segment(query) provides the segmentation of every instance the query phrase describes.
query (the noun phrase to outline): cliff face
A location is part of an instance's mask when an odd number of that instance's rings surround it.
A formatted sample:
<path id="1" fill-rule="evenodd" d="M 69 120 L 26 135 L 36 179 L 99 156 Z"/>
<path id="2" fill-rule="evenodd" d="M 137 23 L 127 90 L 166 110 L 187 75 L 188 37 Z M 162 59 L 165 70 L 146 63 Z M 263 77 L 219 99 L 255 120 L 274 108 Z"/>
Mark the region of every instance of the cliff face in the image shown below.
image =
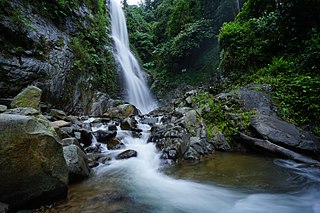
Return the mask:
<path id="1" fill-rule="evenodd" d="M 116 89 L 115 74 L 115 67 L 111 51 L 111 42 L 108 36 L 109 17 L 104 1 L 76 0 L 34 1 L 10 0 L 5 0 L 1 3 L 0 22 L 0 45 L 1 49 L 0 56 L 0 98 L 10 98 L 16 95 L 26 86 L 33 85 L 40 87 L 43 91 L 42 101 L 53 107 L 63 109 L 70 112 L 85 113 L 90 109 L 98 90 L 113 95 Z"/>

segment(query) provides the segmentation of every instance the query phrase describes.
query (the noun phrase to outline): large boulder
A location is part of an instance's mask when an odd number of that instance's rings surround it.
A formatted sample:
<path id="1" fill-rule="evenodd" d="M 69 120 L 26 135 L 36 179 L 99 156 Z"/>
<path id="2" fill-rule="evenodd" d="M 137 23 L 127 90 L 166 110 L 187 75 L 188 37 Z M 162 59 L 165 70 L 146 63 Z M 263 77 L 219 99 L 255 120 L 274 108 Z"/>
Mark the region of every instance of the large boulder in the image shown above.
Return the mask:
<path id="1" fill-rule="evenodd" d="M 54 130 L 46 125 L 44 120 L 39 121 L 33 117 L 20 115 L 4 114 L 0 114 L 0 201 L 8 204 L 13 207 L 39 205 L 43 202 L 48 202 L 60 198 L 64 198 L 67 194 L 68 172 L 67 166 L 63 156 L 62 147 L 53 133 Z"/>
<path id="2" fill-rule="evenodd" d="M 64 157 L 67 163 L 69 171 L 69 176 L 70 180 L 75 180 L 85 178 L 90 176 L 90 169 L 88 165 L 88 161 L 85 153 L 76 145 L 72 144 L 63 148 Z"/>
<path id="3" fill-rule="evenodd" d="M 15 97 L 14 98 L 11 103 L 11 105 L 13 108 L 22 107 L 29 107 L 37 109 L 39 109 L 40 100 L 41 98 L 42 90 L 37 87 L 34 86 L 30 86 L 26 88 Z"/>
<path id="4" fill-rule="evenodd" d="M 115 107 L 109 109 L 104 115 L 106 117 L 112 118 L 116 118 L 123 119 L 132 116 L 137 115 L 139 114 L 139 110 L 133 105 L 129 104 L 122 104 Z"/>
<path id="5" fill-rule="evenodd" d="M 318 139 L 314 136 L 307 132 L 299 129 L 293 125 L 281 120 L 277 117 L 273 116 L 263 115 L 258 113 L 254 116 L 252 116 L 251 121 L 251 125 L 255 130 L 262 138 L 270 141 L 271 142 L 297 152 L 311 154 L 315 154 L 320 153 L 320 143 Z"/>

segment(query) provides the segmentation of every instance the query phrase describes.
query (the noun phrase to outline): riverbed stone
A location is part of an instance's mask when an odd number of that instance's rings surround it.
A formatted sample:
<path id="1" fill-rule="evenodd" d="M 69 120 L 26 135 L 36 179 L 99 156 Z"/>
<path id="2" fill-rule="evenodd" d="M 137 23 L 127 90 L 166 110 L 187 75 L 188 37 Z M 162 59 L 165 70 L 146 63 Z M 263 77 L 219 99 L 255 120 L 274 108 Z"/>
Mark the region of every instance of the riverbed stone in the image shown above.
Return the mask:
<path id="1" fill-rule="evenodd" d="M 111 139 L 107 142 L 107 146 L 108 150 L 112 150 L 119 149 L 124 147 L 124 145 L 122 145 L 120 139 L 119 139 L 115 137 Z"/>
<path id="2" fill-rule="evenodd" d="M 101 143 L 108 143 L 109 140 L 115 137 L 116 137 L 117 133 L 117 131 L 100 130 L 96 130 L 98 131 L 93 132 L 94 136 L 95 136 L 97 141 Z"/>
<path id="3" fill-rule="evenodd" d="M 40 88 L 33 86 L 29 86 L 23 90 L 16 96 L 13 99 L 11 103 L 11 107 L 13 108 L 22 107 L 29 107 L 37 109 L 39 109 L 39 107 L 42 91 Z"/>
<path id="4" fill-rule="evenodd" d="M 71 181 L 80 179 L 85 178 L 90 176 L 90 168 L 88 164 L 87 158 L 84 152 L 77 146 L 72 144 L 63 148 L 64 157 L 68 166 L 69 176 L 69 177 Z"/>
<path id="5" fill-rule="evenodd" d="M 6 114 L 0 114 L 0 200 L 14 207 L 23 206 L 39 205 L 43 202 L 46 202 L 66 197 L 67 193 L 68 174 L 68 170 L 63 156 L 62 147 L 54 135 L 54 129 L 44 124 L 45 120 L 40 122 L 36 119 L 30 116 Z"/>
<path id="6" fill-rule="evenodd" d="M 134 150 L 127 150 L 117 155 L 116 158 L 118 160 L 124 159 L 128 159 L 133 157 L 137 157 L 138 153 Z"/>

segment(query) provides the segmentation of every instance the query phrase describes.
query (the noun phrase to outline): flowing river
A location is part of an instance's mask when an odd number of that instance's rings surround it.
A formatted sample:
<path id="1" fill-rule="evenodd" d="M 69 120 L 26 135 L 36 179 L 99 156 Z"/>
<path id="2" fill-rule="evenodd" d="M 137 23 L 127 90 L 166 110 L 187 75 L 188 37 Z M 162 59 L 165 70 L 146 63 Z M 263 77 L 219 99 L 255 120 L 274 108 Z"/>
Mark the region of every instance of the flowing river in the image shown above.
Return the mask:
<path id="1" fill-rule="evenodd" d="M 255 155 L 217 152 L 197 164 L 179 164 L 175 166 L 167 166 L 160 158 L 160 154 L 152 143 L 147 143 L 150 127 L 144 124 L 138 124 L 139 128 L 143 129 L 142 137 L 138 138 L 133 137 L 129 131 L 118 130 L 118 136 L 127 147 L 122 150 L 105 150 L 105 154 L 116 154 L 128 149 L 137 150 L 138 157 L 124 160 L 112 160 L 109 165 L 101 165 L 94 169 L 93 177 L 86 181 L 71 186 L 67 200 L 51 209 L 55 212 L 140 212 L 186 213 L 191 212 L 213 213 L 217 212 L 264 212 L 283 213 L 320 212 L 320 169 L 291 161 L 261 157 Z"/>

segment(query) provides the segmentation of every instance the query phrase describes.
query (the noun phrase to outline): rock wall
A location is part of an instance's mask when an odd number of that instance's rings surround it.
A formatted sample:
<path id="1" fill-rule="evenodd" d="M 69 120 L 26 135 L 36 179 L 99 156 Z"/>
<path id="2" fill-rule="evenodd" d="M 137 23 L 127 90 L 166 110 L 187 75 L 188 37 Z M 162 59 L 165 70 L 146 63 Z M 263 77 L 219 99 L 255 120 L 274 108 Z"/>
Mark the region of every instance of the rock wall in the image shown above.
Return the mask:
<path id="1" fill-rule="evenodd" d="M 70 1 L 75 5 L 60 5 L 59 1 L 35 1 L 7 0 L 1 2 L 0 25 L 0 44 L 1 48 L 0 57 L 0 99 L 4 99 L 11 98 L 18 94 L 22 89 L 30 85 L 35 85 L 43 90 L 42 101 L 46 103 L 51 107 L 63 109 L 70 112 L 85 113 L 89 111 L 98 90 L 108 93 L 108 85 L 103 85 L 103 78 L 113 78 L 114 65 L 110 49 L 106 47 L 112 43 L 108 39 L 106 27 L 95 23 L 97 19 L 95 10 L 104 10 L 104 13 L 107 18 L 107 10 L 100 5 L 105 6 L 104 1 L 99 1 L 99 5 L 89 7 L 82 1 Z M 88 55 L 75 46 L 75 40 L 83 45 L 85 44 L 80 42 L 94 40 L 90 44 L 96 42 L 92 50 L 88 50 Z M 106 34 L 102 39 L 99 34 L 89 35 L 83 30 L 92 28 L 96 28 L 97 32 L 105 27 Z M 94 56 L 96 58 L 108 58 L 109 62 L 105 61 L 90 64 L 86 64 L 86 61 L 93 61 Z M 109 66 L 108 74 L 104 73 L 106 65 Z"/>

